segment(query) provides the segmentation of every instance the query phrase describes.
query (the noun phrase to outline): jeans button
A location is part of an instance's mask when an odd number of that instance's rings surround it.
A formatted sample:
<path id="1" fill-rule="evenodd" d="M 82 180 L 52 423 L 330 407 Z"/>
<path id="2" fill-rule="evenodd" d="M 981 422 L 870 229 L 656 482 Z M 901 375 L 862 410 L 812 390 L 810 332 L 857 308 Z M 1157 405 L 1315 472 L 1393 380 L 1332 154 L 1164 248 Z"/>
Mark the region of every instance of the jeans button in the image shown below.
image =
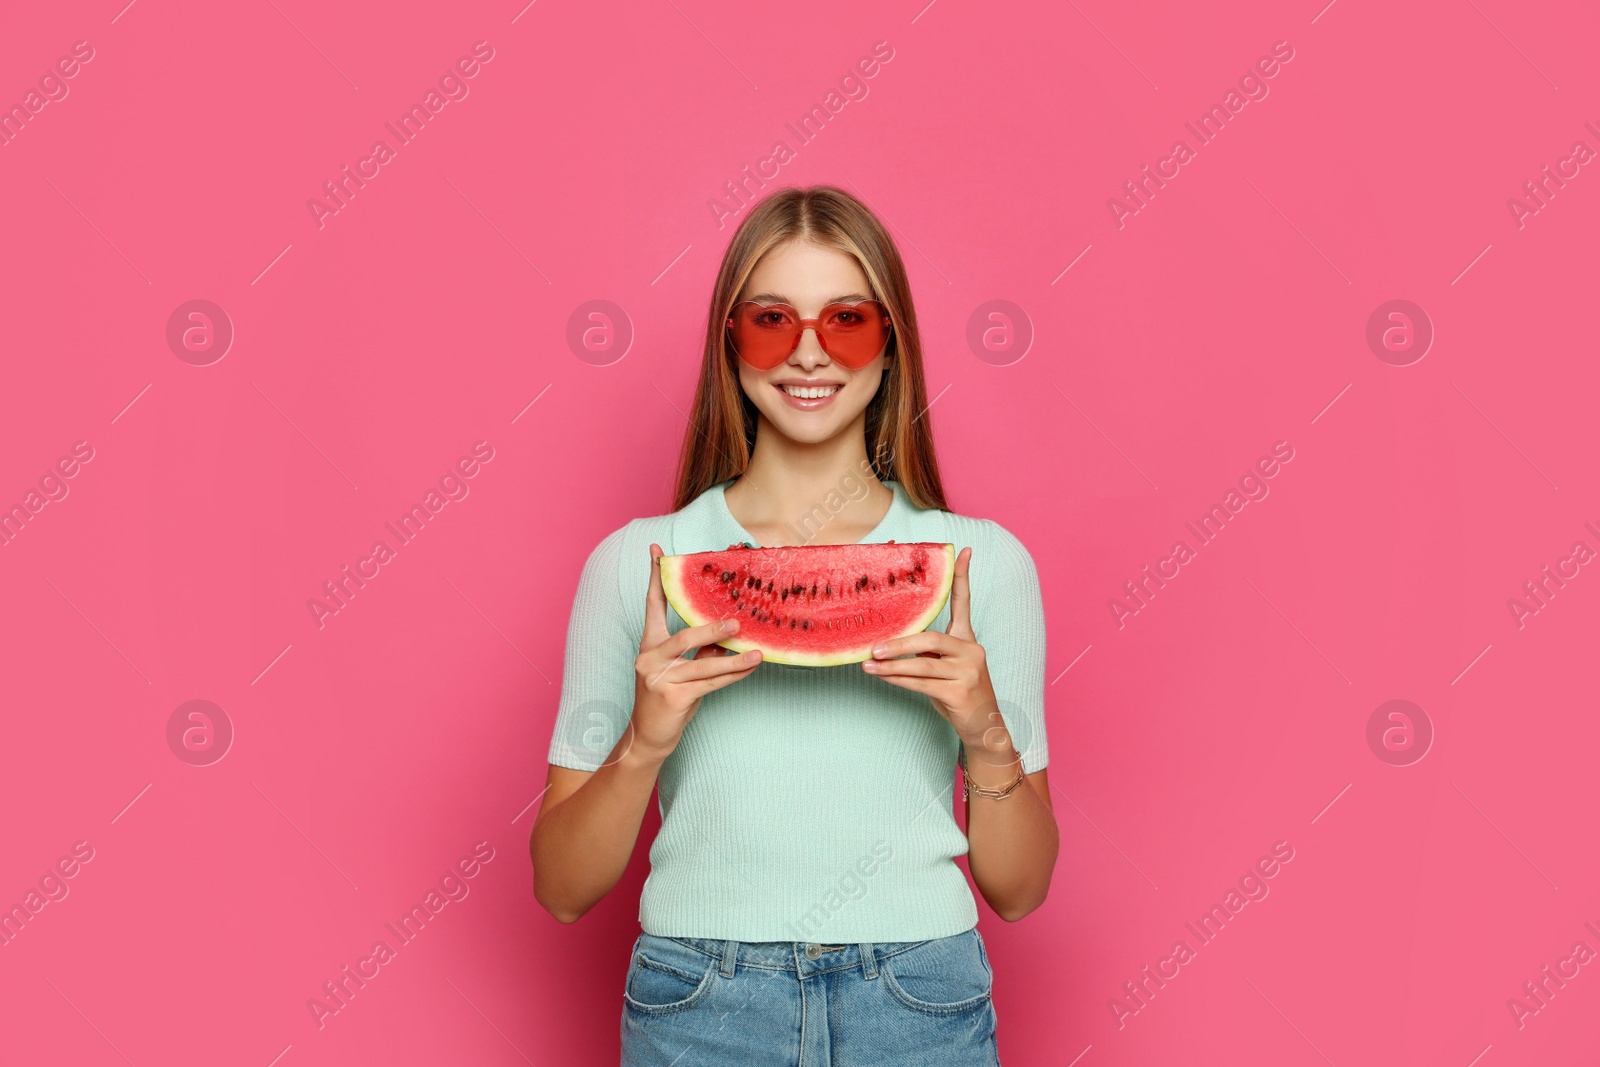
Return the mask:
<path id="1" fill-rule="evenodd" d="M 822 953 L 821 944 L 813 943 L 809 943 L 805 946 L 804 953 L 809 960 L 815 960 L 819 958 Z"/>

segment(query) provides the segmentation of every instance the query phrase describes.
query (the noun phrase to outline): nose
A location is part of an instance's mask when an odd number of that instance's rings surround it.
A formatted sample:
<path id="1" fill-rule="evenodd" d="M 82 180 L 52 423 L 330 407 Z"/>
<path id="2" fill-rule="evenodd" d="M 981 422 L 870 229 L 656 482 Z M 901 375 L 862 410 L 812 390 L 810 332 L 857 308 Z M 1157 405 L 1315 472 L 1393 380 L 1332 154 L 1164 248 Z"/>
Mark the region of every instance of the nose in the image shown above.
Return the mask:
<path id="1" fill-rule="evenodd" d="M 815 328 L 807 326 L 803 329 L 799 340 L 788 362 L 808 373 L 819 366 L 830 365 L 831 359 L 823 349 Z"/>

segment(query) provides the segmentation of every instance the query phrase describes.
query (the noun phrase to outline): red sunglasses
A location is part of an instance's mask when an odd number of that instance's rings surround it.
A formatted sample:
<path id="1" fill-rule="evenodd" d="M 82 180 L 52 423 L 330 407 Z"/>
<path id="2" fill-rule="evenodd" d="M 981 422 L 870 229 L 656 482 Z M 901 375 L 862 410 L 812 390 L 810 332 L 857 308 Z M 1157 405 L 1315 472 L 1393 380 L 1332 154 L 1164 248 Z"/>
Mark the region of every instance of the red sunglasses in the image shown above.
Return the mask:
<path id="1" fill-rule="evenodd" d="M 814 329 L 819 344 L 830 359 L 850 369 L 858 369 L 867 365 L 883 351 L 892 329 L 892 321 L 887 309 L 878 301 L 869 299 L 854 303 L 827 304 L 815 318 L 802 318 L 796 308 L 783 303 L 763 304 L 753 301 L 741 301 L 733 307 L 727 320 L 730 342 L 737 356 L 755 369 L 769 370 L 785 362 L 797 348 L 804 329 Z"/>

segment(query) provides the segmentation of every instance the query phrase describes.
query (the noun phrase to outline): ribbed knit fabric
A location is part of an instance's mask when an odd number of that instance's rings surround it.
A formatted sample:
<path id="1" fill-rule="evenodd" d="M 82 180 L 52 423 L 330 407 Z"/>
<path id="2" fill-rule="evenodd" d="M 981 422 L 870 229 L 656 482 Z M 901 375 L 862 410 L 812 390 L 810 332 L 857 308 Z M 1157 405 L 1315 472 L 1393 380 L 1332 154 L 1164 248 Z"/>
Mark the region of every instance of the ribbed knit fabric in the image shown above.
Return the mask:
<path id="1" fill-rule="evenodd" d="M 973 894 L 955 860 L 969 845 L 952 812 L 960 740 L 925 697 L 868 675 L 857 665 L 811 669 L 763 662 L 748 678 L 707 695 L 657 778 L 662 825 L 653 845 L 638 916 L 646 934 L 753 941 L 804 940 L 831 943 L 910 941 L 955 935 L 977 925 Z M 717 550 L 754 538 L 731 516 L 723 496 L 726 483 L 707 490 L 678 513 L 632 521 L 602 540 L 582 570 L 569 627 L 560 700 L 549 753 L 550 763 L 593 772 L 602 765 L 632 716 L 633 668 L 643 628 L 652 541 L 669 554 Z M 947 542 L 974 549 L 970 569 L 973 632 L 984 649 L 1001 714 L 1029 773 L 1049 762 L 1044 715 L 1045 630 L 1039 581 L 1031 555 L 1014 536 L 994 522 L 916 507 L 896 483 L 886 483 L 896 495 L 887 515 L 862 542 Z M 668 606 L 669 631 L 686 625 Z M 932 628 L 948 627 L 948 604 Z"/>

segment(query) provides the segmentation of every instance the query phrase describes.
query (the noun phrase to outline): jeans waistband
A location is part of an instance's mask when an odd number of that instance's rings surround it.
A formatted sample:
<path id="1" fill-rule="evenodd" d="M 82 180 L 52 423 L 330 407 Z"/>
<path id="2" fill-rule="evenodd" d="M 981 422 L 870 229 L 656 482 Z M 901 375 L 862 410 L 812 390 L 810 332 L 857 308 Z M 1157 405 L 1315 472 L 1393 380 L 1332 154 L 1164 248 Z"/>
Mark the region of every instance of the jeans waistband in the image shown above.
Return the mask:
<path id="1" fill-rule="evenodd" d="M 738 967 L 752 967 L 793 973 L 800 978 L 840 969 L 859 968 L 867 979 L 875 978 L 881 961 L 899 953 L 926 943 L 926 940 L 906 942 L 840 944 L 828 942 L 787 941 L 757 942 L 676 936 L 668 939 L 715 959 L 722 977 L 732 977 Z"/>

